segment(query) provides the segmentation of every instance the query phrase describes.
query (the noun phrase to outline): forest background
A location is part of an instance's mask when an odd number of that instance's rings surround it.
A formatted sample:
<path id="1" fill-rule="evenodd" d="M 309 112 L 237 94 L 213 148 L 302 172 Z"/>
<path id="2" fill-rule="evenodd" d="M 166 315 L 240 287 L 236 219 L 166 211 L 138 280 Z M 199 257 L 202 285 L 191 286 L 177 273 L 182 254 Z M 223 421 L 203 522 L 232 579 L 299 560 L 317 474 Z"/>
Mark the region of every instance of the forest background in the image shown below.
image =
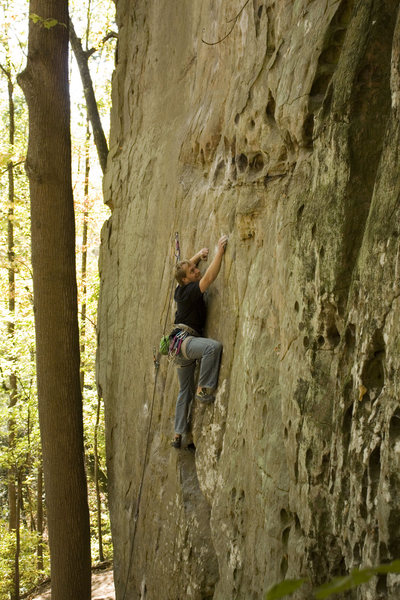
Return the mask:
<path id="1" fill-rule="evenodd" d="M 0 600 L 21 598 L 49 573 L 49 563 L 37 403 L 32 278 L 30 259 L 30 206 L 28 181 L 24 169 L 28 137 L 28 113 L 23 93 L 17 83 L 17 74 L 22 71 L 26 62 L 28 33 L 29 4 L 26 0 L 10 1 L 2 0 L 0 4 L 1 31 L 0 36 L 0 195 L 0 312 L 0 548 Z M 87 110 L 77 64 L 71 50 L 70 65 L 72 168 L 76 228 L 76 260 L 78 291 L 81 361 L 81 382 L 84 416 L 84 437 L 91 523 L 91 546 L 93 563 L 112 558 L 112 548 L 107 503 L 107 481 L 105 465 L 104 418 L 102 402 L 97 393 L 95 381 L 96 317 L 99 282 L 97 261 L 101 226 L 110 213 L 102 199 L 102 172 L 88 121 Z M 113 2 L 108 0 L 87 0 L 79 3 L 73 0 L 70 4 L 70 16 L 87 57 L 98 107 L 104 131 L 108 136 L 111 96 L 111 81 L 116 43 Z"/>

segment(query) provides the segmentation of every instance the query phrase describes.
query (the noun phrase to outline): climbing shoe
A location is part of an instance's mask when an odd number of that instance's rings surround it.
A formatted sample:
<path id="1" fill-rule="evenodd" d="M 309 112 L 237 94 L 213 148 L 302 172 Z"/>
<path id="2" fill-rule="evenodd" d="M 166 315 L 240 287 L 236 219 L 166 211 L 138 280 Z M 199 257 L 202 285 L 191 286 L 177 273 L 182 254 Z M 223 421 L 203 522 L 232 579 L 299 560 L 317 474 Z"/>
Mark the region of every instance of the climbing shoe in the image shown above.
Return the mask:
<path id="1" fill-rule="evenodd" d="M 211 403 L 215 401 L 215 396 L 206 389 L 208 388 L 202 388 L 201 391 L 196 394 L 196 398 L 202 402 L 205 403 Z"/>
<path id="2" fill-rule="evenodd" d="M 179 449 L 181 448 L 182 436 L 177 434 L 173 440 L 172 439 L 171 446 L 177 449 Z"/>

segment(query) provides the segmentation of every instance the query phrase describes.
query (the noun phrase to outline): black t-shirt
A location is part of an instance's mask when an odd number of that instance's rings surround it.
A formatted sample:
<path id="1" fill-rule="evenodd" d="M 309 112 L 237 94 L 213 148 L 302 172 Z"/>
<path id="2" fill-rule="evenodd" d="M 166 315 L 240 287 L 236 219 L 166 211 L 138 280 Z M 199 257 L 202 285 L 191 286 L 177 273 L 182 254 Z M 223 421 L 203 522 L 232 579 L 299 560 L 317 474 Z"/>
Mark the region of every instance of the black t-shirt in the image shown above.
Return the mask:
<path id="1" fill-rule="evenodd" d="M 204 301 L 203 294 L 200 290 L 198 281 L 194 282 L 191 282 L 184 286 L 178 286 L 175 291 L 174 298 L 177 304 L 177 310 L 175 316 L 175 323 L 181 323 L 187 325 L 195 330 L 202 335 L 205 324 L 206 316 L 206 306 Z"/>

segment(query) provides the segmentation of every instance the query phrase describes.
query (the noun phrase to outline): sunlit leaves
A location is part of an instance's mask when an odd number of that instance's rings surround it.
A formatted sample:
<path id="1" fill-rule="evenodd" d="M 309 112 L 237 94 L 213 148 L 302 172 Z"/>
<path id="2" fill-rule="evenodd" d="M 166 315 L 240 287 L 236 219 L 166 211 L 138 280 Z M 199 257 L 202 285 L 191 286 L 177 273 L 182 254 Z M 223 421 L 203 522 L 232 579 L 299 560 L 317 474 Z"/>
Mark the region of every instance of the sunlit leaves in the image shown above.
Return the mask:
<path id="1" fill-rule="evenodd" d="M 374 577 L 380 574 L 400 574 L 400 560 L 396 560 L 388 564 L 379 565 L 375 567 L 367 567 L 363 569 L 353 569 L 348 576 L 337 577 L 315 589 L 310 596 L 316 600 L 324 600 L 338 594 L 340 594 L 356 588 L 368 582 Z M 303 586 L 309 580 L 303 579 L 291 579 L 272 586 L 266 595 L 265 600 L 278 600 L 288 597 Z"/>
<path id="2" fill-rule="evenodd" d="M 57 19 L 51 18 L 44 18 L 34 13 L 30 13 L 29 18 L 34 22 L 32 23 L 38 24 L 42 26 L 46 29 L 51 29 L 57 25 L 60 25 L 66 28 L 67 28 L 67 24 L 59 22 Z"/>
<path id="3" fill-rule="evenodd" d="M 37 471 L 40 459 L 40 439 L 37 408 L 32 272 L 30 261 L 30 220 L 29 189 L 24 167 L 28 137 L 28 116 L 24 98 L 16 80 L 16 74 L 23 69 L 27 39 L 29 3 L 25 0 L 0 3 L 0 17 L 2 24 L 0 35 L 0 64 L 6 66 L 13 83 L 15 122 L 14 146 L 9 143 L 8 77 L 0 73 L 0 541 L 0 598 L 7 597 L 13 558 L 15 535 L 7 533 L 7 471 L 13 467 L 20 475 L 24 509 L 21 520 L 21 537 L 22 543 L 20 559 L 21 591 L 25 593 L 44 573 L 37 573 L 35 564 L 37 492 Z M 93 561 L 98 558 L 98 543 L 96 527 L 96 501 L 93 479 L 94 432 L 97 410 L 97 393 L 95 381 L 96 317 L 99 281 L 97 264 L 100 240 L 100 229 L 109 212 L 103 203 L 101 190 L 102 176 L 97 165 L 97 154 L 91 142 L 89 151 L 90 171 L 88 194 L 85 198 L 86 119 L 79 75 L 71 65 L 72 138 L 74 194 L 77 238 L 76 250 L 79 300 L 82 300 L 83 286 L 80 276 L 83 214 L 88 211 L 88 259 L 86 283 L 85 350 L 81 362 L 85 372 L 84 405 L 84 423 L 89 491 L 89 504 L 92 517 L 92 543 Z M 70 1 L 71 16 L 76 16 L 84 37 L 88 15 L 90 19 L 88 45 L 101 48 L 89 59 L 93 65 L 92 75 L 98 96 L 102 98 L 101 110 L 108 117 L 110 109 L 109 85 L 114 63 L 115 39 L 102 46 L 101 41 L 114 23 L 114 6 L 112 0 L 76 2 Z M 98 433 L 99 468 L 102 476 L 101 498 L 102 503 L 103 545 L 107 558 L 112 555 L 111 533 L 107 509 L 104 420 L 102 408 Z M 10 265 L 8 249 L 8 220 L 14 225 L 14 257 L 12 264 L 15 275 L 15 312 L 9 310 L 8 301 L 9 297 L 8 278 Z M 32 14 L 29 21 L 50 31 L 64 24 Z M 8 199 L 8 164 L 12 160 L 15 186 L 13 204 Z M 17 379 L 16 404 L 10 409 L 10 378 L 13 373 Z M 45 572 L 48 572 L 47 546 L 45 546 Z M 12 432 L 15 442 L 9 448 L 8 437 Z M 13 322 L 12 336 L 8 329 L 8 322 Z M 74 108 L 79 102 L 83 108 L 79 111 Z"/>
<path id="4" fill-rule="evenodd" d="M 6 168 L 7 168 L 8 164 L 10 161 L 13 155 L 13 148 L 9 148 L 5 151 L 0 149 L 0 169 L 2 170 Z"/>
<path id="5" fill-rule="evenodd" d="M 21 597 L 31 590 L 37 582 L 37 568 L 35 555 L 31 550 L 36 547 L 38 540 L 38 536 L 36 531 L 23 528 L 21 531 L 21 551 L 20 556 L 21 590 Z M 0 521 L 0 598 L 5 599 L 10 597 L 10 593 L 12 589 L 12 582 L 9 577 L 10 569 L 14 559 L 15 545 L 15 534 L 9 532 L 4 521 Z M 44 558 L 45 570 L 48 571 L 49 567 L 49 556 L 45 548 Z"/>

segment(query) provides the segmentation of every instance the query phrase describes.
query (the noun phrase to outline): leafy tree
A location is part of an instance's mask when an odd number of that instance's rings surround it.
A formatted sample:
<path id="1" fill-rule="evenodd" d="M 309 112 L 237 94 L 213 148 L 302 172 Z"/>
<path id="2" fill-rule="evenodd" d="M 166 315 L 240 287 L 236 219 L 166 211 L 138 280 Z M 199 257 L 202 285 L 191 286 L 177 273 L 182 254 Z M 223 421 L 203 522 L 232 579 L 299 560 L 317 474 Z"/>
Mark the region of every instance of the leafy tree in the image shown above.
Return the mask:
<path id="1" fill-rule="evenodd" d="M 20 88 L 14 82 L 24 60 L 25 36 L 22 24 L 29 19 L 24 13 L 27 3 L 3 0 L 0 6 L 0 18 L 8 35 L 0 35 L 0 63 L 12 75 L 15 126 L 13 147 L 9 144 L 10 128 L 10 114 L 8 96 L 8 74 L 0 72 L 0 296 L 0 464 L 0 598 L 16 595 L 14 572 L 18 568 L 20 576 L 20 594 L 25 594 L 37 580 L 49 573 L 48 536 L 41 461 L 41 452 L 37 408 L 34 325 L 33 320 L 32 272 L 30 261 L 29 200 L 28 188 L 23 166 L 26 154 L 27 110 Z M 86 108 L 79 92 L 79 81 L 71 62 L 73 82 L 73 182 L 77 230 L 76 261 L 79 266 L 78 295 L 80 308 L 81 386 L 84 399 L 84 439 L 89 492 L 93 560 L 102 560 L 113 555 L 107 504 L 107 482 L 105 467 L 104 409 L 97 395 L 94 373 L 94 361 L 96 346 L 96 314 L 98 291 L 97 254 L 100 226 L 108 215 L 108 210 L 103 204 L 101 194 L 101 176 L 92 139 L 87 137 Z M 113 13 L 112 2 L 89 0 L 86 4 L 72 2 L 73 16 L 83 32 L 85 47 L 98 47 L 99 51 L 91 55 L 93 83 L 98 98 L 101 118 L 106 122 L 109 109 L 110 77 L 113 62 L 111 42 L 103 46 L 101 42 L 112 27 Z M 19 507 L 19 549 L 17 553 L 17 529 L 8 532 L 9 515 L 8 486 L 10 472 L 14 472 L 15 508 Z M 13 226 L 14 315 L 9 309 L 9 278 L 10 264 L 8 246 L 10 221 Z M 14 203 L 9 202 L 9 162 L 13 163 L 14 185 Z M 10 408 L 10 379 L 13 372 L 16 379 L 16 395 L 14 407 Z M 41 18 L 37 14 L 34 19 L 38 25 L 50 27 L 53 20 Z M 10 448 L 8 424 L 12 422 L 15 443 Z M 10 321 L 14 324 L 12 344 L 8 331 Z M 9 219 L 10 207 L 14 210 Z"/>
<path id="2" fill-rule="evenodd" d="M 8 3 L 1 5 L 4 37 L 0 37 L 0 74 L 7 90 L 7 108 L 4 112 L 4 120 L 1 124 L 7 132 L 2 138 L 4 145 L 1 149 L 1 174 L 0 191 L 5 200 L 4 205 L 6 209 L 2 214 L 2 227 L 6 222 L 6 227 L 1 229 L 1 238 L 4 234 L 5 257 L 1 261 L 2 275 L 6 273 L 3 297 L 7 298 L 7 306 L 4 327 L 1 338 L 4 344 L 0 365 L 3 393 L 0 397 L 0 403 L 8 395 L 6 423 L 8 427 L 7 444 L 0 444 L 0 463 L 7 472 L 8 522 L 9 535 L 5 539 L 9 541 L 7 565 L 7 580 L 0 579 L 0 587 L 5 587 L 12 600 L 19 599 L 21 542 L 24 537 L 20 529 L 25 527 L 20 517 L 24 499 L 23 462 L 20 450 L 20 424 L 18 420 L 18 406 L 24 374 L 19 367 L 20 335 L 20 320 L 17 311 L 24 304 L 24 291 L 17 284 L 17 278 L 23 281 L 23 261 L 15 247 L 19 245 L 20 227 L 19 218 L 23 209 L 25 188 L 21 181 L 21 160 L 19 154 L 21 147 L 21 140 L 18 129 L 23 111 L 20 94 L 15 84 L 16 74 L 19 65 L 14 62 L 10 45 L 9 34 L 11 23 Z M 3 183 L 6 175 L 7 183 Z"/>
<path id="3" fill-rule="evenodd" d="M 77 315 L 77 295 L 75 261 L 75 232 L 71 172 L 70 116 L 68 76 L 68 1 L 64 0 L 55 3 L 50 0 L 30 0 L 30 14 L 39 15 L 37 22 L 30 21 L 27 67 L 19 77 L 29 108 L 29 140 L 26 167 L 30 185 L 31 209 L 31 237 L 35 316 L 37 382 L 51 563 L 52 599 L 57 600 L 73 598 L 90 599 L 90 539 L 86 481 L 83 459 L 82 397 L 80 388 L 79 343 Z"/>
<path id="4" fill-rule="evenodd" d="M 8 268 L 8 304 L 9 318 L 7 326 L 7 333 L 11 351 L 10 360 L 12 367 L 8 380 L 9 398 L 9 409 L 13 408 L 17 401 L 17 378 L 14 365 L 15 359 L 12 350 L 14 346 L 15 320 L 15 279 L 14 262 L 15 258 L 14 249 L 14 203 L 15 199 L 14 188 L 14 164 L 11 156 L 7 162 L 8 182 L 7 246 Z M 8 496 L 9 518 L 9 531 L 15 534 L 15 542 L 14 563 L 12 571 L 13 589 L 11 595 L 11 600 L 19 599 L 19 564 L 20 542 L 19 520 L 20 504 L 19 499 L 20 485 L 17 489 L 18 472 L 15 464 L 11 463 L 8 470 Z M 11 152 L 14 146 L 15 128 L 14 86 L 11 69 L 9 56 L 7 56 L 7 66 L 0 65 L 0 69 L 7 79 L 9 114 L 8 128 L 9 132 L 9 145 Z M 13 418 L 8 419 L 8 443 L 10 452 L 14 451 L 15 441 L 15 423 Z"/>

